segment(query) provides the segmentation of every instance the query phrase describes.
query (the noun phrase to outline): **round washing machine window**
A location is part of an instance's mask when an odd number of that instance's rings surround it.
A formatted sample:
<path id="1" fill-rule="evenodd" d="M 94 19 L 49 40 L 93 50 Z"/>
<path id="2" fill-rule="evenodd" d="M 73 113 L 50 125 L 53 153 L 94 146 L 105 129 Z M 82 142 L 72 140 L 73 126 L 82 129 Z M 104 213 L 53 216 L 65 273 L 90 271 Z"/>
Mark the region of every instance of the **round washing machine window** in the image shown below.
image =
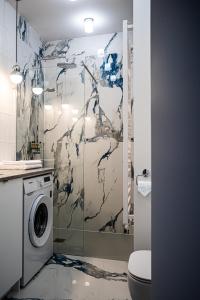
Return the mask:
<path id="1" fill-rule="evenodd" d="M 43 203 L 41 203 L 38 207 L 36 213 L 35 212 L 34 225 L 34 229 L 35 233 L 38 238 L 41 238 L 45 232 L 48 221 L 48 211 L 47 206 Z"/>
<path id="2" fill-rule="evenodd" d="M 53 220 L 52 213 L 53 215 L 52 201 L 50 198 L 44 195 L 40 195 L 34 202 L 32 207 L 31 210 L 29 220 L 29 234 L 31 243 L 36 247 L 43 247 L 47 242 L 49 238 L 52 228 Z"/>

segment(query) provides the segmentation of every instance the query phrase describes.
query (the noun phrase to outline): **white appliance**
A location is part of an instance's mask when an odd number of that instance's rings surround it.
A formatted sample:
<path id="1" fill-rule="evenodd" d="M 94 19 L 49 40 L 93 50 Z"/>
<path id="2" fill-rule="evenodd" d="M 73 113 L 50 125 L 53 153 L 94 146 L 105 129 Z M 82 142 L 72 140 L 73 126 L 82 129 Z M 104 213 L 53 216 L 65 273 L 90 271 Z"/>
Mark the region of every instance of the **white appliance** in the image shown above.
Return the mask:
<path id="1" fill-rule="evenodd" d="M 21 282 L 21 286 L 24 287 L 43 266 L 50 259 L 53 254 L 53 179 L 51 174 L 41 176 L 24 180 L 24 207 L 23 250 L 23 274 Z"/>

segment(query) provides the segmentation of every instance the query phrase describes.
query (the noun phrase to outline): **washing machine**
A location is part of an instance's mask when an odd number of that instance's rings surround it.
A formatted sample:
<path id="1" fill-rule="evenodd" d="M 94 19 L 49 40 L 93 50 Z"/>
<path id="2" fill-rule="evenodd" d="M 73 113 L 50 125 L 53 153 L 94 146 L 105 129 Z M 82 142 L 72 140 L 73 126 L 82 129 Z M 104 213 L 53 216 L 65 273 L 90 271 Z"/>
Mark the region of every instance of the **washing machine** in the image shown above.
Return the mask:
<path id="1" fill-rule="evenodd" d="M 40 270 L 51 257 L 53 254 L 53 181 L 52 174 L 47 174 L 49 175 L 45 175 L 24 180 L 24 210 L 23 214 L 24 218 L 23 229 L 23 274 L 21 282 L 21 286 L 24 287 Z"/>

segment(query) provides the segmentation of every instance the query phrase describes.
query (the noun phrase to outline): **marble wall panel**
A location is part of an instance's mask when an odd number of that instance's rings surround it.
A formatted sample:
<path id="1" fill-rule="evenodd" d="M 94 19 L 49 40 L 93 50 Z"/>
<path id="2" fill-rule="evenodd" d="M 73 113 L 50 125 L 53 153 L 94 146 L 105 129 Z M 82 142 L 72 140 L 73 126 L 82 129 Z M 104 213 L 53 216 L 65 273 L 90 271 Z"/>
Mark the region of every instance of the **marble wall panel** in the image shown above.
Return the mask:
<path id="1" fill-rule="evenodd" d="M 54 190 L 54 220 L 55 232 L 68 232 L 77 230 L 86 238 L 87 233 L 96 232 L 95 239 L 103 240 L 100 234 L 119 234 L 119 239 L 124 230 L 122 222 L 122 160 L 123 138 L 123 122 L 122 118 L 123 100 L 122 53 L 122 33 L 111 34 L 75 39 L 51 42 L 44 45 L 42 54 L 45 82 L 48 86 L 45 96 L 44 156 L 46 165 L 55 167 Z M 98 49 L 105 49 L 102 57 L 98 57 Z M 129 242 L 126 251 L 131 251 Z"/>

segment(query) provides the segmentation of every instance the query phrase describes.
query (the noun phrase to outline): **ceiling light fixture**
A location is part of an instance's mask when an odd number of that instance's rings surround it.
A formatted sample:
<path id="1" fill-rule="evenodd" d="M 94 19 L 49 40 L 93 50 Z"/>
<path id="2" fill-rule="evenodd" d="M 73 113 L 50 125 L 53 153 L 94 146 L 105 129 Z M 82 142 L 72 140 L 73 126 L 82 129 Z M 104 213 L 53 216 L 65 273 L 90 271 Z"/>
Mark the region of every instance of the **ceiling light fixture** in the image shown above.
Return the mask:
<path id="1" fill-rule="evenodd" d="M 20 66 L 18 64 L 18 2 L 21 0 L 16 0 L 16 29 L 15 27 L 16 31 L 16 50 L 15 48 L 16 52 L 16 63 L 13 67 L 12 69 L 12 73 L 10 74 L 10 78 L 13 83 L 17 85 L 21 83 L 23 79 L 22 73 L 20 71 Z"/>
<path id="2" fill-rule="evenodd" d="M 84 29 L 86 33 L 92 33 L 94 30 L 94 19 L 92 18 L 85 18 L 84 21 Z"/>

